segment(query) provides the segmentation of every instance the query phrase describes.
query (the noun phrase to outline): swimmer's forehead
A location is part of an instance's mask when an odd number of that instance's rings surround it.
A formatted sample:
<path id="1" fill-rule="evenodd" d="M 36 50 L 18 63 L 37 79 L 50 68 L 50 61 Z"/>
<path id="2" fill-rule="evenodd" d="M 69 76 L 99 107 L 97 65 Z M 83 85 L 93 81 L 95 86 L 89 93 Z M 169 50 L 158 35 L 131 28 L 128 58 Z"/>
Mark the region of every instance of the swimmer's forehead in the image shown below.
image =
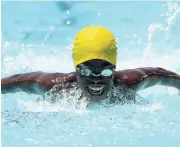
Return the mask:
<path id="1" fill-rule="evenodd" d="M 92 59 L 94 60 L 90 60 L 83 63 L 82 64 L 90 68 L 104 68 L 109 67 L 113 67 L 115 66 L 110 63 L 104 60 L 96 59 Z"/>

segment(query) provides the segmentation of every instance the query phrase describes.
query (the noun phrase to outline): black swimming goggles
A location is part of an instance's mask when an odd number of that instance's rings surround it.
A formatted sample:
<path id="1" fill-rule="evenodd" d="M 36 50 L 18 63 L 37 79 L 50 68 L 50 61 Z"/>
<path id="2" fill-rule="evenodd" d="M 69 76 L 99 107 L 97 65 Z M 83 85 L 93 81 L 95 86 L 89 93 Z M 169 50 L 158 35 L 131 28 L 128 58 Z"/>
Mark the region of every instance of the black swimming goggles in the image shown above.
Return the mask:
<path id="1" fill-rule="evenodd" d="M 96 73 L 92 73 L 94 72 L 88 67 L 82 64 L 80 64 L 79 66 L 78 64 L 77 70 L 81 75 L 86 76 L 91 76 L 92 75 L 98 77 L 98 76 L 111 77 L 113 75 L 114 71 L 114 66 L 109 66 L 105 68 L 102 70 L 96 70 L 95 69 Z"/>

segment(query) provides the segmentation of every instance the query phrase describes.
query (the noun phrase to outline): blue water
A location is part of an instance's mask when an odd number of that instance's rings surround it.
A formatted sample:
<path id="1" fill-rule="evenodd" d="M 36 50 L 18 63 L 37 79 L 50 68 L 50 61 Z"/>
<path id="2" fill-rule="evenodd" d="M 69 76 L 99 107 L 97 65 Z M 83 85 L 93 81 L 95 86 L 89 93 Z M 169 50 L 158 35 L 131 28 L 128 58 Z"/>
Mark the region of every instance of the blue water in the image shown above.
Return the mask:
<path id="1" fill-rule="evenodd" d="M 34 71 L 57 72 L 69 72 L 74 70 L 71 55 L 72 42 L 75 35 L 81 28 L 90 25 L 101 25 L 111 30 L 117 38 L 119 48 L 117 70 L 121 69 L 151 66 L 153 67 L 158 66 L 171 70 L 180 74 L 180 2 L 20 2 L 4 1 L 2 4 L 2 52 L 1 61 L 2 68 L 1 73 L 2 77 L 14 74 Z M 18 93 L 2 95 L 2 147 L 60 147 L 58 146 L 66 147 L 125 147 L 180 147 L 180 97 L 177 90 L 172 88 L 157 85 L 153 87 L 139 92 L 140 97 L 149 101 L 149 105 L 134 105 L 136 104 L 116 105 L 109 108 L 100 106 L 90 109 L 86 109 L 86 103 L 82 102 L 78 109 L 75 106 L 75 101 L 68 101 L 66 98 L 54 104 L 42 101 L 40 96 L 27 94 L 22 92 Z"/>

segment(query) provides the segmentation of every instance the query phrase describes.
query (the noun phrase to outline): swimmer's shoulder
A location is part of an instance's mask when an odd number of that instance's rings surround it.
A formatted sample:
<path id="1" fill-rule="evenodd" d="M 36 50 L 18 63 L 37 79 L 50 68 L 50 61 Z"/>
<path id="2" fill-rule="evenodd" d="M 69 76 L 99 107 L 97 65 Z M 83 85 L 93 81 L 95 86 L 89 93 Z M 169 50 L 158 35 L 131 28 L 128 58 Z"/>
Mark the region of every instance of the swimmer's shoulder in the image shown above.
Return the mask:
<path id="1" fill-rule="evenodd" d="M 76 82 L 77 80 L 77 76 L 75 72 L 65 73 L 56 72 L 54 73 L 44 73 L 42 77 L 41 78 L 47 81 L 50 81 L 57 84 L 62 83 L 67 83 Z"/>
<path id="2" fill-rule="evenodd" d="M 44 91 L 48 91 L 54 87 L 54 86 L 64 84 L 62 85 L 67 84 L 76 83 L 77 79 L 76 76 L 77 76 L 75 72 L 65 73 L 56 72 L 54 73 L 42 73 L 42 74 L 36 81 L 37 84 L 38 82 L 38 85 L 44 89 L 46 90 Z"/>
<path id="3" fill-rule="evenodd" d="M 115 72 L 114 83 L 116 85 L 125 85 L 130 88 L 136 89 L 136 85 L 141 81 L 141 78 L 146 74 L 142 71 L 144 70 L 141 70 L 137 68 L 138 69 L 129 69 L 117 71 Z"/>
<path id="4" fill-rule="evenodd" d="M 132 77 L 133 69 L 125 69 L 127 70 L 123 70 L 115 71 L 114 81 L 117 83 L 126 84 L 130 82 L 128 82 Z"/>

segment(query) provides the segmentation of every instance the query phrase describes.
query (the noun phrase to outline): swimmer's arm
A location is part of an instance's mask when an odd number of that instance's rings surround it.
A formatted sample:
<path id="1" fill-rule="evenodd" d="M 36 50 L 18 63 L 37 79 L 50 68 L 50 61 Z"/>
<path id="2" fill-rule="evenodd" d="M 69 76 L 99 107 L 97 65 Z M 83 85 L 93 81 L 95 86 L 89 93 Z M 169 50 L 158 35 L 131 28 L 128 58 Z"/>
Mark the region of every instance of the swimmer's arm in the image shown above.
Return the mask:
<path id="1" fill-rule="evenodd" d="M 138 68 L 130 70 L 128 70 L 124 71 L 124 74 L 120 76 L 122 77 L 124 76 L 124 83 L 125 83 L 129 86 L 128 87 L 136 91 L 141 90 L 146 88 L 151 87 L 158 84 L 160 85 L 173 87 L 178 89 L 179 91 L 180 89 L 180 75 L 177 74 L 177 73 L 161 68 L 156 67 L 158 68 L 146 67 L 148 68 Z"/>
<path id="2" fill-rule="evenodd" d="M 73 80 L 72 74 L 54 73 L 53 73 L 34 72 L 30 73 L 18 74 L 1 79 L 1 92 L 2 94 L 18 92 L 22 91 L 24 92 L 36 94 L 40 94 L 41 95 L 50 90 L 54 85 L 59 84 L 59 82 L 67 82 Z M 67 78 L 64 78 L 65 77 Z"/>

